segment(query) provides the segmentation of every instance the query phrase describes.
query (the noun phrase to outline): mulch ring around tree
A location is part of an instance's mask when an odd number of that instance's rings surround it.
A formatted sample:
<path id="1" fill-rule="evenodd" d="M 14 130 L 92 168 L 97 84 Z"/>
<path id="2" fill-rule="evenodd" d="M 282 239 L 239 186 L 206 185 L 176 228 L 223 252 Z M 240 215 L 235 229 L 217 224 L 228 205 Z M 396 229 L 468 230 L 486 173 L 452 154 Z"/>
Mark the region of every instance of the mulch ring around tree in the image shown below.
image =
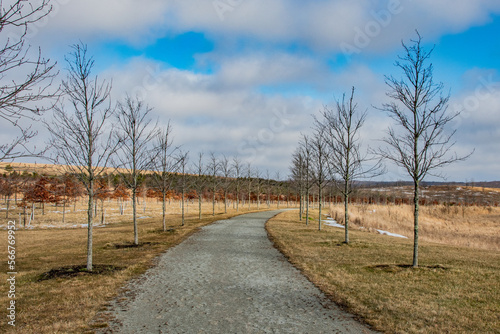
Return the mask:
<path id="1" fill-rule="evenodd" d="M 88 275 L 104 275 L 111 274 L 118 271 L 125 269 L 124 267 L 119 267 L 111 265 L 101 265 L 97 264 L 93 266 L 92 271 L 88 271 L 86 265 L 80 265 L 68 266 L 59 268 L 51 269 L 50 271 L 43 273 L 38 277 L 37 281 L 42 281 L 59 278 L 69 278 Z"/>
<path id="2" fill-rule="evenodd" d="M 142 242 L 138 244 L 130 243 L 107 243 L 104 247 L 104 249 L 120 249 L 135 248 L 150 247 L 161 244 L 158 242 Z"/>

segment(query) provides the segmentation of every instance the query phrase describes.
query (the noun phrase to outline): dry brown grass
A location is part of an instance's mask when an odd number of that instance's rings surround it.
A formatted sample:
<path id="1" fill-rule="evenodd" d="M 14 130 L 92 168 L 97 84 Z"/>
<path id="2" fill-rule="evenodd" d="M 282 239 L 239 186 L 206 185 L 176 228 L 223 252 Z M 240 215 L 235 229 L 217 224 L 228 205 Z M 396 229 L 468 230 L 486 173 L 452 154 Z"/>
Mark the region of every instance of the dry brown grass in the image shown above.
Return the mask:
<path id="1" fill-rule="evenodd" d="M 500 208 L 495 207 L 463 206 L 430 205 L 420 207 L 419 232 L 419 239 L 425 241 L 443 243 L 456 246 L 463 246 L 480 249 L 500 251 Z M 350 205 L 350 218 L 351 226 L 356 229 L 364 228 L 373 231 L 377 229 L 399 234 L 413 238 L 413 205 L 365 205 Z M 332 217 L 340 222 L 343 221 L 344 210 L 343 205 L 331 206 L 330 213 Z"/>
<path id="2" fill-rule="evenodd" d="M 296 212 L 286 212 L 269 221 L 267 229 L 279 249 L 318 286 L 336 302 L 358 316 L 377 330 L 388 333 L 500 333 L 500 252 L 475 249 L 425 242 L 420 243 L 420 269 L 411 269 L 412 240 L 396 238 L 355 230 L 351 231 L 351 245 L 343 244 L 344 230 L 327 226 L 319 233 L 317 229 L 317 220 L 308 226 L 298 221 Z"/>
<path id="3" fill-rule="evenodd" d="M 50 211 L 56 211 L 54 207 L 46 206 L 46 216 L 36 215 L 34 229 L 21 229 L 16 232 L 16 260 L 18 273 L 16 277 L 16 329 L 7 325 L 5 311 L 8 304 L 7 283 L 0 284 L 0 299 L 1 313 L 0 332 L 11 333 L 73 333 L 92 332 L 92 326 L 106 326 L 102 323 L 91 323 L 97 312 L 103 309 L 109 300 L 117 295 L 118 288 L 126 282 L 142 273 L 154 263 L 154 258 L 170 247 L 179 243 L 199 228 L 214 221 L 236 215 L 236 211 L 230 207 L 227 214 L 223 214 L 223 207 L 217 206 L 216 217 L 211 217 L 211 204 L 205 203 L 203 207 L 205 219 L 197 220 L 197 205 L 191 204 L 186 225 L 182 228 L 179 214 L 180 206 L 177 201 L 169 206 L 168 232 L 162 232 L 160 203 L 152 202 L 148 203 L 145 215 L 140 205 L 140 215 L 151 217 L 139 220 L 139 235 L 140 247 L 130 247 L 133 240 L 133 229 L 129 210 L 122 216 L 118 214 L 108 217 L 106 227 L 94 229 L 94 265 L 114 265 L 122 270 L 96 275 L 81 274 L 74 277 L 63 277 L 41 280 L 41 275 L 57 268 L 78 265 L 85 265 L 87 228 L 67 228 L 72 224 L 85 224 L 85 212 L 78 212 L 67 214 L 68 224 L 60 228 L 42 228 L 46 225 L 60 225 L 61 214 Z M 0 230 L 1 249 L 0 254 L 2 261 L 0 280 L 6 282 L 7 274 L 7 231 Z M 106 202 L 108 209 L 116 209 L 116 202 Z M 85 203 L 82 200 L 76 210 L 82 210 Z M 239 213 L 248 212 L 247 205 Z"/>

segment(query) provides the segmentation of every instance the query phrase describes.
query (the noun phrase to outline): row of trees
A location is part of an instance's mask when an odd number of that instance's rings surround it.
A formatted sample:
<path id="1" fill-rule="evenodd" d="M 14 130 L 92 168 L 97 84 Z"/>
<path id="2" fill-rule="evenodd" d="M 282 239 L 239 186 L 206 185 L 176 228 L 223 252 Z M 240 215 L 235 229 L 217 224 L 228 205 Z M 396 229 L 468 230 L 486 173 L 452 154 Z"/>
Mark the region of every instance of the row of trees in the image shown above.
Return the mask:
<path id="1" fill-rule="evenodd" d="M 402 73 L 401 78 L 386 75 L 387 95 L 392 101 L 377 109 L 387 113 L 394 123 L 387 131 L 385 137 L 380 140 L 386 145 L 380 148 L 363 151 L 360 133 L 368 113 L 359 111 L 354 98 L 354 87 L 347 99 L 345 93 L 342 99 L 337 101 L 335 109 L 324 108 L 320 116 L 315 121 L 312 134 L 303 136 L 293 156 L 291 171 L 293 176 L 301 185 L 301 191 L 308 198 L 308 193 L 313 185 L 317 186 L 318 196 L 321 199 L 324 183 L 339 179 L 340 190 L 344 197 L 345 209 L 345 243 L 349 243 L 349 224 L 348 207 L 353 181 L 378 175 L 383 172 L 382 160 L 390 161 L 405 171 L 413 182 L 414 230 L 413 267 L 418 267 L 418 253 L 420 186 L 423 179 L 429 175 L 441 176 L 435 171 L 457 161 L 466 160 L 472 153 L 464 156 L 459 156 L 451 151 L 454 144 L 452 138 L 455 132 L 447 133 L 446 128 L 451 121 L 458 116 L 460 112 L 449 112 L 447 107 L 450 96 L 445 94 L 443 84 L 434 82 L 432 64 L 428 63 L 433 50 L 425 50 L 422 45 L 422 39 L 417 30 L 418 38 L 407 45 L 403 42 L 404 54 L 398 58 L 395 65 Z M 320 207 L 319 228 L 321 230 L 321 205 Z M 306 218 L 308 209 L 306 203 Z"/>
<path id="2" fill-rule="evenodd" d="M 53 120 L 44 123 L 51 135 L 51 148 L 54 153 L 54 160 L 66 166 L 68 175 L 77 175 L 88 197 L 88 219 L 87 269 L 92 271 L 92 232 L 94 200 L 100 194 L 96 183 L 108 165 L 128 170 L 119 174 L 132 192 L 134 229 L 134 243 L 139 243 L 136 216 L 136 198 L 140 179 L 147 170 L 155 170 L 157 182 L 165 197 L 169 175 L 174 169 L 181 172 L 183 197 L 186 187 L 187 153 L 173 147 L 170 137 L 170 126 L 161 127 L 150 119 L 150 109 L 144 102 L 129 96 L 115 104 L 110 99 L 111 84 L 93 75 L 94 59 L 88 55 L 86 46 L 82 44 L 74 45 L 66 60 L 69 72 L 59 88 L 51 89 L 53 80 L 57 75 L 54 63 L 43 58 L 39 49 L 37 58 L 30 58 L 29 45 L 26 45 L 26 34 L 30 25 L 44 18 L 52 9 L 48 0 L 41 0 L 35 6 L 31 1 L 19 0 L 0 4 L 0 33 L 9 35 L 0 46 L 0 117 L 19 131 L 19 135 L 10 142 L 0 145 L 0 161 L 41 153 L 27 148 L 28 142 L 36 133 L 20 125 L 22 119 L 35 119 L 47 110 L 54 110 Z M 383 141 L 387 145 L 370 153 L 376 160 L 369 166 L 372 158 L 360 150 L 359 134 L 367 113 L 359 113 L 354 98 L 354 87 L 350 96 L 337 102 L 336 110 L 325 108 L 320 117 L 316 119 L 313 134 L 303 137 L 293 157 L 292 173 L 306 199 L 305 211 L 308 220 L 309 192 L 316 186 L 321 204 L 325 185 L 339 179 L 345 204 L 346 242 L 349 242 L 348 227 L 348 198 L 352 191 L 353 180 L 376 175 L 381 171 L 380 159 L 391 161 L 407 172 L 414 185 L 414 267 L 418 266 L 418 239 L 419 189 L 421 181 L 435 170 L 468 157 L 450 154 L 453 133 L 447 135 L 443 129 L 459 114 L 446 112 L 450 95 L 443 94 L 443 84 L 434 82 L 432 64 L 426 65 L 432 52 L 422 48 L 420 34 L 409 47 L 403 43 L 404 53 L 394 64 L 402 71 L 402 78 L 386 77 L 390 102 L 380 107 L 395 121 L 395 126 L 389 128 Z M 230 170 L 227 161 L 217 164 L 215 160 L 207 164 L 207 174 L 214 179 L 219 167 L 224 180 L 228 180 Z M 44 107 L 40 106 L 40 101 L 51 101 Z M 235 166 L 236 174 L 243 171 Z M 198 173 L 202 174 L 201 164 Z"/>

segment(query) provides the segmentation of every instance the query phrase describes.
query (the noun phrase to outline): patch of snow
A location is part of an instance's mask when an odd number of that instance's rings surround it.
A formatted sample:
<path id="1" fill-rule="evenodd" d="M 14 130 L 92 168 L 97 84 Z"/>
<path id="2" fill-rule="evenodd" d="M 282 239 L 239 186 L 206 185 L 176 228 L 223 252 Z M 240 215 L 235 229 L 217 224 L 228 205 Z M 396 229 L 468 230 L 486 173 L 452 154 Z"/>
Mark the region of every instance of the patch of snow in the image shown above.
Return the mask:
<path id="1" fill-rule="evenodd" d="M 324 225 L 329 226 L 340 228 L 344 228 L 345 230 L 345 226 L 342 225 L 337 223 L 336 221 L 330 218 L 331 219 L 323 220 L 324 224 Z"/>
<path id="2" fill-rule="evenodd" d="M 153 218 L 148 216 L 143 216 L 141 217 L 136 218 L 139 219 L 144 219 Z"/>
<path id="3" fill-rule="evenodd" d="M 381 230 L 377 230 L 380 234 L 394 237 L 409 239 L 405 236 L 393 233 L 386 231 Z"/>

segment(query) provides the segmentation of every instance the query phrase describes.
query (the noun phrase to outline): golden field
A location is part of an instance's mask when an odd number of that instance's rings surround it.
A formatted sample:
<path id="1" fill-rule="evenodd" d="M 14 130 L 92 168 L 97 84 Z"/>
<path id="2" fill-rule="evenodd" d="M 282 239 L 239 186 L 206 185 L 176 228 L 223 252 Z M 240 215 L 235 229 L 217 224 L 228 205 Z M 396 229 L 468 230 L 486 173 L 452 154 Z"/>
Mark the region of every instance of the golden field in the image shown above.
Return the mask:
<path id="1" fill-rule="evenodd" d="M 429 206 L 420 206 L 419 233 L 419 240 L 446 244 L 454 246 L 462 246 L 487 250 L 500 251 L 500 207 L 466 206 L 427 205 Z M 382 230 L 403 235 L 411 239 L 413 238 L 413 205 L 351 205 L 349 212 L 350 227 L 354 229 L 366 229 L 370 231 Z M 342 223 L 344 215 L 344 205 L 336 205 L 331 207 L 330 212 L 331 217 Z"/>

